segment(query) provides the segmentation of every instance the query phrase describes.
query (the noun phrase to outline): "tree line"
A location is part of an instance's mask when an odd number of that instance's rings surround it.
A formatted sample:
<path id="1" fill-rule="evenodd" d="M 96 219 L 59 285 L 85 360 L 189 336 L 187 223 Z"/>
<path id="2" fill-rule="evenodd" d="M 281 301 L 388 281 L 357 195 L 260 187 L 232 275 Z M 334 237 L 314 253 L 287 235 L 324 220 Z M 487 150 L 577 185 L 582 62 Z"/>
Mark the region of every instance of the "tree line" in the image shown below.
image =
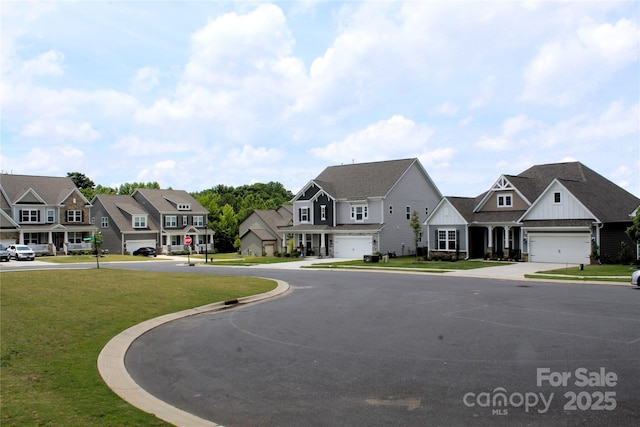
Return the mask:
<path id="1" fill-rule="evenodd" d="M 253 210 L 262 209 L 276 209 L 283 204 L 289 203 L 294 194 L 278 182 L 270 182 L 268 183 L 258 183 L 236 187 L 221 184 L 206 190 L 190 193 L 208 212 L 208 226 L 215 234 L 215 247 L 218 252 L 229 252 L 239 248 L 239 225 Z M 135 182 L 122 184 L 117 188 L 106 187 L 95 183 L 84 174 L 79 172 L 71 172 L 67 174 L 88 200 L 92 200 L 97 194 L 108 194 L 131 195 L 138 188 L 147 188 L 160 189 L 160 185 L 156 182 Z"/>

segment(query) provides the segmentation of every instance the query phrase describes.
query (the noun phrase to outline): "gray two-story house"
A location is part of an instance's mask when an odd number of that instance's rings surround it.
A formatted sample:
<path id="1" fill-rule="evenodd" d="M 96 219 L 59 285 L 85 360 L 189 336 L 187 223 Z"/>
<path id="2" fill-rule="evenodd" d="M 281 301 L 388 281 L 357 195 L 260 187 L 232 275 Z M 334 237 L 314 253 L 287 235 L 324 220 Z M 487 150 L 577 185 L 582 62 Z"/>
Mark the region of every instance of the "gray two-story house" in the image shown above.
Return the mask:
<path id="1" fill-rule="evenodd" d="M 112 254 L 130 254 L 142 247 L 150 247 L 157 248 L 160 241 L 160 232 L 155 223 L 149 220 L 149 213 L 131 195 L 97 194 L 92 201 L 92 214 L 102 235 L 102 248 Z"/>
<path id="2" fill-rule="evenodd" d="M 376 253 L 394 253 L 399 256 L 415 253 L 417 249 L 423 246 L 423 242 L 419 241 L 416 249 L 413 230 L 410 225 L 411 214 L 416 211 L 421 222 L 427 218 L 430 210 L 438 204 L 441 194 L 417 158 L 334 166 L 328 167 L 319 175 L 304 186 L 292 200 L 293 208 L 293 225 L 278 228 L 283 235 L 283 252 L 287 252 L 289 242 L 293 239 L 293 244 L 302 254 L 346 258 L 359 258 L 364 255 Z"/>
<path id="3" fill-rule="evenodd" d="M 90 215 L 91 205 L 69 177 L 56 177 L 25 175 L 3 174 L 0 177 L 0 241 L 6 245 L 19 243 L 30 246 L 36 253 L 43 254 L 69 253 L 70 252 L 91 249 L 91 244 L 85 239 L 93 235 L 96 230 Z"/>
<path id="4" fill-rule="evenodd" d="M 149 214 L 148 219 L 159 231 L 159 239 L 158 246 L 163 252 L 168 253 L 184 249 L 186 236 L 192 237 L 191 247 L 199 252 L 213 249 L 213 236 L 207 229 L 207 217 L 208 211 L 187 192 L 183 190 L 151 189 L 142 188 L 134 191 L 132 198 Z"/>

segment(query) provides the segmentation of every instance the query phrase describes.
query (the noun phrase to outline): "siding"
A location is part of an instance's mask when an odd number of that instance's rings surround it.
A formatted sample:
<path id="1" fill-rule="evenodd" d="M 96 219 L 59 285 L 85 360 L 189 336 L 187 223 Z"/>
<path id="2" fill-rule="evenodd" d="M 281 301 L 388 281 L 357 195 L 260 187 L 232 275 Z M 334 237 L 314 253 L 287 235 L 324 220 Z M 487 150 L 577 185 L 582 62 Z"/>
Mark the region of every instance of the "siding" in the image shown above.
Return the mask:
<path id="1" fill-rule="evenodd" d="M 554 183 L 542 197 L 536 202 L 534 207 L 527 213 L 526 220 L 542 220 L 565 219 L 595 219 L 592 213 L 587 210 L 584 205 L 577 200 L 567 189 L 558 183 Z M 554 192 L 561 192 L 561 203 L 554 203 Z"/>
<path id="2" fill-rule="evenodd" d="M 627 227 L 631 226 L 631 222 L 627 223 L 613 223 L 605 224 L 601 230 L 600 243 L 600 254 L 602 262 L 611 262 L 616 263 L 620 252 L 622 248 L 622 243 L 630 246 L 632 254 L 635 258 L 636 248 L 636 244 L 626 235 L 625 231 Z"/>
<path id="3" fill-rule="evenodd" d="M 415 253 L 413 230 L 410 225 L 410 221 L 406 217 L 406 207 L 411 206 L 411 212 L 417 211 L 419 220 L 422 225 L 427 218 L 427 208 L 430 213 L 436 206 L 440 200 L 437 189 L 434 188 L 422 172 L 415 162 L 389 193 L 380 211 L 383 215 L 382 221 L 385 225 L 380 234 L 380 252 L 395 251 L 398 255 L 402 255 L 402 245 L 404 244 L 404 254 Z M 422 227 L 423 238 L 418 243 L 418 247 L 427 246 L 426 228 Z M 393 214 L 389 214 L 389 206 L 393 206 Z"/>

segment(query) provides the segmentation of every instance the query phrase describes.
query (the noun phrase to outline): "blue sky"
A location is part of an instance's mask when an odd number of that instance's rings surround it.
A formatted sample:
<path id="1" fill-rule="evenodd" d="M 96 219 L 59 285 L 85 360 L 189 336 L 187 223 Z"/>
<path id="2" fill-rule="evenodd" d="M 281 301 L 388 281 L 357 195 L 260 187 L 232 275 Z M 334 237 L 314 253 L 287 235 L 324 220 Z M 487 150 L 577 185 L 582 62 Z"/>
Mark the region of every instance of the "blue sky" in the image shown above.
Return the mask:
<path id="1" fill-rule="evenodd" d="M 63 176 L 72 171 L 82 172 L 98 184 L 114 187 L 126 182 L 157 181 L 164 187 L 197 191 L 221 184 L 236 186 L 277 180 L 295 192 L 329 165 L 418 157 L 443 195 L 474 196 L 487 190 L 502 174 L 516 174 L 535 164 L 579 161 L 640 197 L 640 3 L 636 1 L 570 2 L 540 1 L 485 1 L 357 2 L 317 1 L 284 2 L 148 1 L 4 2 L 0 3 L 2 51 L 0 168 L 7 173 Z"/>

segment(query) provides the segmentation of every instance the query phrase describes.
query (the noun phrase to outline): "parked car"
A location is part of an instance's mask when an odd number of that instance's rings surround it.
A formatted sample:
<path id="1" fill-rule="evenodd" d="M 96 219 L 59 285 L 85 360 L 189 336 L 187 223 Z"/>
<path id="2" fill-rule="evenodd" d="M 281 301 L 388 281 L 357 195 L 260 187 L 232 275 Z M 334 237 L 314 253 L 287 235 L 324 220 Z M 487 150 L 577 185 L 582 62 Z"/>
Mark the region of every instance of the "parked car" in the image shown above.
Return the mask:
<path id="1" fill-rule="evenodd" d="M 7 250 L 11 258 L 15 258 L 16 260 L 20 260 L 25 259 L 33 261 L 35 258 L 35 251 L 28 246 L 24 245 L 10 245 Z"/>
<path id="2" fill-rule="evenodd" d="M 10 256 L 8 252 L 6 247 L 4 245 L 0 244 L 0 261 L 7 261 L 7 263 L 10 259 Z"/>
<path id="3" fill-rule="evenodd" d="M 632 273 L 631 280 L 631 285 L 638 286 L 640 286 L 640 268 Z"/>
<path id="4" fill-rule="evenodd" d="M 157 256 L 157 252 L 155 248 L 149 247 L 141 247 L 133 252 L 133 255 L 136 256 L 140 255 L 143 256 L 152 256 L 156 257 Z"/>

